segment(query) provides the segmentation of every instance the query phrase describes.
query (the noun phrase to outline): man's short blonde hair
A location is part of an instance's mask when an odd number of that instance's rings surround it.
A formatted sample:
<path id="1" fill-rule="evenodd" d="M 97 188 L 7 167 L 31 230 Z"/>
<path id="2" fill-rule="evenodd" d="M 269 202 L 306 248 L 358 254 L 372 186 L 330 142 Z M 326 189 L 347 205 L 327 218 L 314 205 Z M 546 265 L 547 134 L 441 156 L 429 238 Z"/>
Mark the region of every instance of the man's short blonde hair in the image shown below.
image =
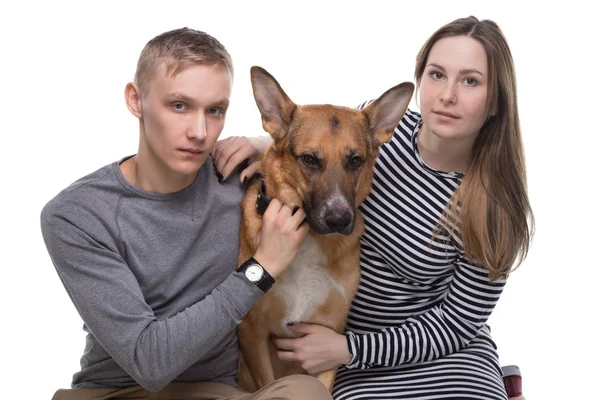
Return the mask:
<path id="1" fill-rule="evenodd" d="M 166 66 L 167 75 L 173 76 L 191 64 L 215 64 L 219 63 L 228 68 L 233 77 L 233 66 L 231 57 L 223 45 L 214 37 L 204 32 L 185 27 L 160 34 L 148 42 L 141 53 L 138 62 L 134 81 L 144 96 L 148 93 L 148 86 L 154 74 L 163 61 Z"/>

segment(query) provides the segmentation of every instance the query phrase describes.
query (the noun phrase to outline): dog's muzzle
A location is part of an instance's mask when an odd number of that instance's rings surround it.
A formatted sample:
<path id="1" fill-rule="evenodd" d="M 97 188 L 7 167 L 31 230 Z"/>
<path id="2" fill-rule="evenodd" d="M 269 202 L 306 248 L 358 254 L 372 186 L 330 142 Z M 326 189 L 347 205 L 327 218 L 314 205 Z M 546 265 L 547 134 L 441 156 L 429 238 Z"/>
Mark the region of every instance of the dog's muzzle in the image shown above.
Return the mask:
<path id="1" fill-rule="evenodd" d="M 354 230 L 356 215 L 354 209 L 348 206 L 336 205 L 338 206 L 325 206 L 314 208 L 309 207 L 305 204 L 303 207 L 307 214 L 307 219 L 312 230 L 319 234 L 335 234 L 350 235 Z"/>
<path id="2" fill-rule="evenodd" d="M 345 234 L 349 234 L 352 230 L 354 225 L 354 213 L 349 212 L 346 210 L 334 210 L 327 213 L 325 217 L 325 223 L 327 227 L 333 232 Z"/>

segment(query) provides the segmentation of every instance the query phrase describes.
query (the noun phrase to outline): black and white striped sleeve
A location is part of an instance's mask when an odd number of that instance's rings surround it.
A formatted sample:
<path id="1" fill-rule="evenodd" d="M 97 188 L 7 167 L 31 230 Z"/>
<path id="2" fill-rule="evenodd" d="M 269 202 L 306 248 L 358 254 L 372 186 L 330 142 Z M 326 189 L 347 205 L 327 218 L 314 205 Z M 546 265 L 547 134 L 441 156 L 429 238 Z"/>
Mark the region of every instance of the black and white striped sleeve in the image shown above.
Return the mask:
<path id="1" fill-rule="evenodd" d="M 409 317 L 405 323 L 398 326 L 389 327 L 374 333 L 358 334 L 348 331 L 346 335 L 349 348 L 352 358 L 347 367 L 365 369 L 373 367 L 387 367 L 433 360 L 455 352 L 467 346 L 485 324 L 492 312 L 500 296 L 505 284 L 504 279 L 489 283 L 489 273 L 481 267 L 473 265 L 462 257 L 455 262 L 455 271 L 446 296 L 441 302 L 422 314 Z"/>

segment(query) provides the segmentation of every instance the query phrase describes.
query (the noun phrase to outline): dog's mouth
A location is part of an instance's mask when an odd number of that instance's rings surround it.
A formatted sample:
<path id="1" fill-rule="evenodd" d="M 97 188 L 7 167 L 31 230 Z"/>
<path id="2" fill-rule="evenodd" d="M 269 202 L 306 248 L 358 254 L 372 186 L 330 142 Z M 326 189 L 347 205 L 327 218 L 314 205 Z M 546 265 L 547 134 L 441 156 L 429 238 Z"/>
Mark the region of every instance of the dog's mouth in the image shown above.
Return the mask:
<path id="1" fill-rule="evenodd" d="M 321 207 L 313 208 L 303 202 L 303 208 L 307 216 L 306 220 L 309 224 L 310 228 L 316 233 L 322 235 L 338 234 L 345 235 L 350 235 L 354 230 L 356 218 L 356 213 L 353 209 L 347 208 L 337 208 Z"/>
<path id="2" fill-rule="evenodd" d="M 350 206 L 351 202 L 346 199 L 342 200 L 338 198 L 332 201 L 313 207 L 306 201 L 302 201 L 302 207 L 306 214 L 305 221 L 314 232 L 320 235 L 329 235 L 333 234 L 350 235 L 354 230 L 356 218 L 356 211 Z M 264 180 L 262 180 L 259 187 L 257 195 L 256 209 L 259 214 L 263 215 L 271 200 L 271 198 L 267 195 Z M 299 207 L 294 208 L 295 213 Z"/>
<path id="3" fill-rule="evenodd" d="M 320 235 L 324 235 L 339 234 L 348 236 L 353 233 L 354 227 L 354 221 L 350 224 L 342 228 L 332 228 L 324 225 L 318 222 L 311 221 L 310 219 L 307 219 L 310 227 L 313 231 Z"/>

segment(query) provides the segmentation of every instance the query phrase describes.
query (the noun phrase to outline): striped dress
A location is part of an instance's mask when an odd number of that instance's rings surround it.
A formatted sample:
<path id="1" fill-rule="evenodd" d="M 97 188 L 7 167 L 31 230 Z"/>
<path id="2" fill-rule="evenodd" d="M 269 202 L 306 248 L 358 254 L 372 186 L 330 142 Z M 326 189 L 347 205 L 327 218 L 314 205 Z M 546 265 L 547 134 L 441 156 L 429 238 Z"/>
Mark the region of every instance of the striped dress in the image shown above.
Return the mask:
<path id="1" fill-rule="evenodd" d="M 339 370 L 333 392 L 334 400 L 364 399 L 507 399 L 496 349 L 486 322 L 499 298 L 505 282 L 500 280 L 490 284 L 487 271 L 465 259 L 460 239 L 444 230 L 434 241 L 432 237 L 446 204 L 460 183 L 462 174 L 437 171 L 425 164 L 419 154 L 416 139 L 421 123 L 421 115 L 409 110 L 397 127 L 390 143 L 383 145 L 375 167 L 372 191 L 361 207 L 366 229 L 361 242 L 361 281 L 348 319 L 347 338 L 352 358 L 350 363 Z"/>

